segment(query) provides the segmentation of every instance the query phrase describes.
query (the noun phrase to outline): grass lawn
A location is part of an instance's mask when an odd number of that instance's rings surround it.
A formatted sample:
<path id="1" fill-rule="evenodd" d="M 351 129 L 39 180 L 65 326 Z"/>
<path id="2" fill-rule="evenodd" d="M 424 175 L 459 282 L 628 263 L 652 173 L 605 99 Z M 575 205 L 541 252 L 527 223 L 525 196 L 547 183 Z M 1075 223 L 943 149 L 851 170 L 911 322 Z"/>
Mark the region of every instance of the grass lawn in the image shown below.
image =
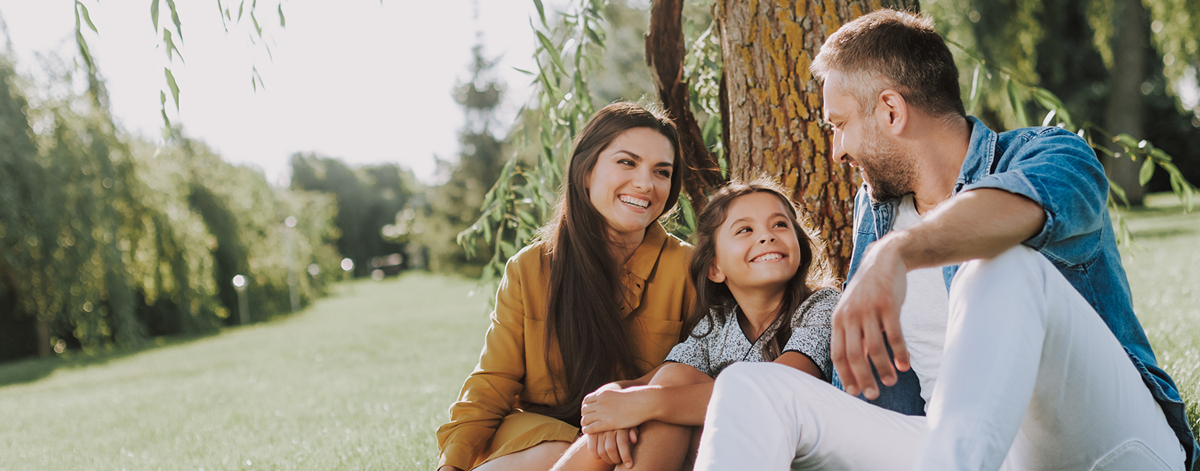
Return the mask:
<path id="1" fill-rule="evenodd" d="M 476 361 L 487 324 L 486 296 L 466 297 L 475 286 L 472 280 L 426 275 L 408 275 L 381 282 L 361 281 L 336 287 L 335 293 L 297 316 L 195 339 L 166 339 L 148 349 L 86 358 L 31 360 L 0 365 L 0 469 L 432 469 L 437 458 L 433 430 L 446 419 L 446 410 Z M 1132 284 L 1136 308 L 1162 363 L 1185 392 L 1193 422 L 1200 413 L 1200 239 L 1200 214 L 1180 215 L 1178 208 L 1141 210 L 1128 218 L 1138 244 L 1125 252 L 1125 262 Z"/>
<path id="2" fill-rule="evenodd" d="M 24 361 L 0 366 L 0 469 L 433 469 L 436 458 L 435 428 L 446 419 L 446 411 L 476 361 L 488 321 L 484 296 L 466 297 L 475 286 L 472 280 L 424 275 L 411 275 L 376 283 L 368 280 L 335 287 L 336 294 L 319 302 L 301 314 L 278 321 L 224 331 L 221 335 L 180 341 L 134 353 L 89 359 Z"/>

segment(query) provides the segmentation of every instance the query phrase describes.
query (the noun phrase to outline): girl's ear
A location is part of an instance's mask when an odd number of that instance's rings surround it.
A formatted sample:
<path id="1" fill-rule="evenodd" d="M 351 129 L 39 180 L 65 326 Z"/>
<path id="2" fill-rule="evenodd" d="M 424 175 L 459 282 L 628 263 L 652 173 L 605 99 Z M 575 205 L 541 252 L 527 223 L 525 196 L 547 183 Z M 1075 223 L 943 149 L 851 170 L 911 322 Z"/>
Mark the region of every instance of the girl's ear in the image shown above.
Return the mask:
<path id="1" fill-rule="evenodd" d="M 716 263 L 712 263 L 708 271 L 708 279 L 715 283 L 723 283 L 727 279 Z"/>

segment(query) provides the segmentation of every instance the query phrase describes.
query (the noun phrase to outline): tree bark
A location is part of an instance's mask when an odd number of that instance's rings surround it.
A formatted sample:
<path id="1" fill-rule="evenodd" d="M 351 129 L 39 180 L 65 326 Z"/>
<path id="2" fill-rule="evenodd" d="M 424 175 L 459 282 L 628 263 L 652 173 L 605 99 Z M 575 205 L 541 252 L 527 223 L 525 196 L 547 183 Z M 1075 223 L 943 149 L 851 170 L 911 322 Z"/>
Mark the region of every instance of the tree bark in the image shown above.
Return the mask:
<path id="1" fill-rule="evenodd" d="M 852 252 L 853 199 L 861 178 L 847 164 L 832 162 L 828 155 L 831 137 L 818 126 L 822 111 L 821 87 L 808 69 L 824 40 L 843 24 L 865 13 L 885 7 L 915 11 L 919 8 L 918 0 L 778 0 L 774 2 L 735 0 L 718 0 L 713 11 L 721 37 L 728 108 L 726 134 L 731 178 L 749 179 L 762 175 L 773 177 L 790 189 L 811 229 L 825 241 L 825 255 L 835 276 L 844 279 Z"/>
<path id="2" fill-rule="evenodd" d="M 1112 45 L 1113 54 L 1112 79 L 1112 89 L 1106 112 L 1106 126 L 1113 135 L 1127 133 L 1139 140 L 1144 137 L 1142 114 L 1143 110 L 1141 89 L 1146 73 L 1146 51 L 1149 46 L 1149 39 L 1144 8 L 1140 0 L 1119 0 L 1116 4 L 1116 24 Z M 1142 204 L 1145 189 L 1139 184 L 1138 178 L 1141 162 L 1134 162 L 1123 151 L 1120 159 L 1106 157 L 1102 159 L 1108 178 L 1122 187 L 1131 205 L 1137 206 Z"/>
<path id="3" fill-rule="evenodd" d="M 686 173 L 683 189 L 692 205 L 695 212 L 699 213 L 707 202 L 706 191 L 723 183 L 718 164 L 706 148 L 701 130 L 690 106 L 690 87 L 683 74 L 685 47 L 685 40 L 682 27 L 682 16 L 683 0 L 657 0 L 652 3 L 650 23 L 645 41 L 647 61 L 659 95 L 668 115 L 673 119 L 678 129 L 683 158 L 690 171 Z"/>

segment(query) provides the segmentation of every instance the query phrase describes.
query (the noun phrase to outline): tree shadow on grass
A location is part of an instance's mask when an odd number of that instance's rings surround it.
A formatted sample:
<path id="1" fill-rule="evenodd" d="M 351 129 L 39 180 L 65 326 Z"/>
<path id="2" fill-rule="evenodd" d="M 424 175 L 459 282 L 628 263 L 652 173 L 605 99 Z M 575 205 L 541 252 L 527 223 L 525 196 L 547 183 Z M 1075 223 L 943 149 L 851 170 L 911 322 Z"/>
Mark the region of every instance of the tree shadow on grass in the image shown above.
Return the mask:
<path id="1" fill-rule="evenodd" d="M 119 348 L 109 351 L 86 353 L 75 351 L 61 357 L 57 356 L 44 358 L 28 358 L 0 364 L 0 388 L 15 385 L 32 383 L 47 377 L 60 368 L 73 369 L 106 364 L 149 351 L 175 346 L 218 335 L 219 331 L 207 333 L 157 337 L 138 347 Z"/>

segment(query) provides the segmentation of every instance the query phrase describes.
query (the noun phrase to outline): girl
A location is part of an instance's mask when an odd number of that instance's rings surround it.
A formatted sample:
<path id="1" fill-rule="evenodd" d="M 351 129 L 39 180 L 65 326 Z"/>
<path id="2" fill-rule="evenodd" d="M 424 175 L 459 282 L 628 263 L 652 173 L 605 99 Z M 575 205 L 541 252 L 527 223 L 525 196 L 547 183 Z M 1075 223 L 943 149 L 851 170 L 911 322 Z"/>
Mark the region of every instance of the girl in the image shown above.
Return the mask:
<path id="1" fill-rule="evenodd" d="M 628 103 L 617 103 L 599 110 L 577 137 L 554 221 L 534 243 L 508 260 L 478 365 L 465 382 L 458 401 L 450 407 L 450 421 L 438 430 L 439 470 L 547 470 L 577 436 L 582 397 L 608 382 L 639 377 L 659 364 L 677 342 L 694 293 L 683 267 L 689 262 L 691 247 L 668 235 L 657 222 L 677 201 L 684 170 L 675 126 L 668 118 Z"/>
<path id="2" fill-rule="evenodd" d="M 664 364 L 638 380 L 610 383 L 584 398 L 581 423 L 587 438 L 577 441 L 554 469 L 611 469 L 617 464 L 640 469 L 679 469 L 693 459 L 714 379 L 726 366 L 738 361 L 771 361 L 783 363 L 828 381 L 833 371 L 829 356 L 830 318 L 839 296 L 823 260 L 814 261 L 814 254 L 820 254 L 818 243 L 801 227 L 794 204 L 779 187 L 765 179 L 749 183 L 732 183 L 718 191 L 699 218 L 696 251 L 689 270 L 698 296 L 686 325 L 692 335 L 672 349 Z"/>

